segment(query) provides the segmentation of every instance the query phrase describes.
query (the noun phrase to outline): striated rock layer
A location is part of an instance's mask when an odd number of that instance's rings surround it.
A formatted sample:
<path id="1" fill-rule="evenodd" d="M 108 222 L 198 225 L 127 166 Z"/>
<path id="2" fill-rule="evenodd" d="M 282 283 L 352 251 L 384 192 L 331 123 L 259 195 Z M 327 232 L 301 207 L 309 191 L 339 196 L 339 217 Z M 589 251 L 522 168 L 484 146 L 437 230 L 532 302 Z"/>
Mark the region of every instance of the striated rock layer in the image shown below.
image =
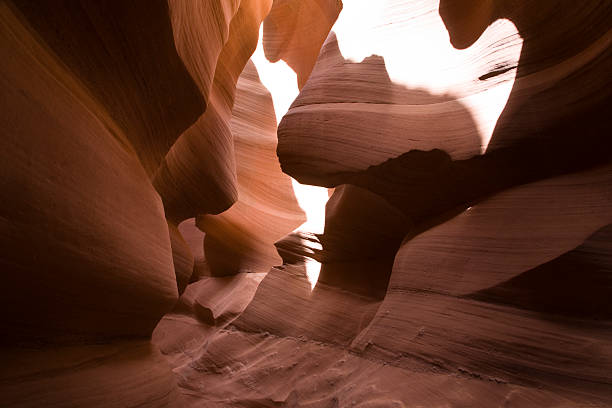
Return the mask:
<path id="1" fill-rule="evenodd" d="M 2 190 L 7 198 L 3 203 L 2 261 L 10 289 L 2 298 L 3 308 L 13 311 L 2 318 L 3 341 L 14 337 L 27 341 L 35 339 L 54 341 L 58 338 L 91 338 L 142 335 L 150 333 L 157 321 L 178 298 L 167 226 L 161 201 L 155 192 L 138 157 L 127 143 L 122 129 L 108 114 L 104 104 L 92 97 L 89 89 L 57 57 L 16 9 L 3 2 L 2 9 L 3 92 L 1 124 L 5 131 L 2 166 Z"/>
<path id="2" fill-rule="evenodd" d="M 237 85 L 236 99 L 230 123 L 237 163 L 236 173 L 238 192 L 238 201 L 228 210 L 219 215 L 204 214 L 197 217 L 196 225 L 207 233 L 204 242 L 206 257 L 211 273 L 218 275 L 234 274 L 238 272 L 267 272 L 272 266 L 283 264 L 273 244 L 306 221 L 305 217 L 294 196 L 290 178 L 281 171 L 276 154 L 276 120 L 271 96 L 260 81 L 254 64 L 249 61 L 239 78 Z"/>
<path id="3" fill-rule="evenodd" d="M 609 1 L 443 0 L 404 1 L 248 0 L 98 2 L 85 0 L 56 3 L 15 0 L 0 3 L 0 124 L 2 128 L 0 262 L 4 272 L 1 327 L 0 407 L 125 407 L 380 407 L 431 406 L 606 407 L 612 405 L 612 155 L 610 141 L 612 6 Z M 301 92 L 277 128 L 273 100 L 251 61 L 263 20 L 263 52 L 270 62 L 284 60 L 295 72 Z M 323 233 L 297 229 L 306 219 L 293 194 L 290 175 L 304 182 L 331 188 Z"/>
<path id="4" fill-rule="evenodd" d="M 218 57 L 216 68 L 210 91 L 209 102 L 205 113 L 188 129 L 183 133 L 170 150 L 155 174 L 154 184 L 164 203 L 167 217 L 175 223 L 206 213 L 216 214 L 228 209 L 237 200 L 236 162 L 230 124 L 232 108 L 234 103 L 236 83 L 242 70 L 256 47 L 259 25 L 271 7 L 271 0 L 243 0 L 230 24 L 228 38 Z M 208 50 L 190 48 L 189 65 L 200 76 L 208 75 L 208 71 L 200 72 L 200 67 L 209 57 Z M 201 30 L 198 26 L 201 22 L 192 18 L 187 20 L 192 25 L 191 30 Z M 197 2 L 188 2 L 186 6 L 197 9 Z"/>
<path id="5" fill-rule="evenodd" d="M 606 2 L 585 2 L 569 5 L 556 1 L 447 1 L 346 2 L 307 79 L 299 79 L 307 64 L 291 63 L 290 51 L 285 60 L 296 72 L 302 90 L 279 126 L 277 150 L 283 170 L 300 181 L 336 188 L 328 204 L 323 235 L 293 234 L 276 243 L 285 263 L 270 270 L 241 314 L 233 320 L 184 327 L 188 350 L 164 343 L 161 350 L 173 360 L 189 405 L 204 400 L 209 406 L 293 406 L 316 407 L 373 406 L 607 406 L 612 404 L 611 322 L 608 303 L 612 294 L 609 229 L 612 212 L 610 122 L 606 114 L 610 101 L 610 5 Z M 277 20 L 291 20 L 291 2 L 277 2 L 266 23 L 270 22 L 267 57 L 279 59 L 293 34 Z M 319 281 L 313 289 L 308 280 L 308 257 L 321 261 Z M 317 48 L 315 36 L 302 40 Z"/>
<path id="6" fill-rule="evenodd" d="M 4 313 L 0 323 L 3 347 L 0 398 L 1 406 L 39 407 L 44 406 L 167 406 L 179 401 L 175 381 L 155 346 L 146 340 L 161 317 L 172 308 L 178 297 L 170 241 L 162 203 L 152 186 L 148 174 L 178 135 L 203 110 L 202 99 L 174 51 L 167 12 L 163 2 L 146 6 L 148 26 L 138 25 L 143 19 L 135 3 L 125 6 L 88 3 L 48 9 L 46 4 L 0 4 L 2 57 L 1 108 L 0 122 L 4 132 L 2 154 L 2 254 L 0 258 L 7 288 L 0 301 Z M 173 79 L 173 88 L 151 79 L 161 75 Z M 170 94 L 182 99 L 183 107 Z M 136 342 L 121 339 L 140 337 Z"/>
<path id="7" fill-rule="evenodd" d="M 195 216 L 225 210 L 237 199 L 238 189 L 233 136 L 229 130 L 236 83 L 256 44 L 259 25 L 270 9 L 270 0 L 198 2 L 65 2 L 59 5 L 46 2 L 17 1 L 0 3 L 1 78 L 2 176 L 2 223 L 0 263 L 4 269 L 6 290 L 0 301 L 4 313 L 0 322 L 3 362 L 0 378 L 0 406 L 183 406 L 171 368 L 148 340 L 161 317 L 172 309 L 189 282 L 210 272 L 204 256 L 204 234 L 195 227 Z M 273 175 L 284 181 L 283 200 L 271 217 L 287 220 L 271 224 L 271 234 L 262 238 L 265 248 L 300 224 L 302 215 L 275 157 L 275 123 L 267 132 L 247 136 L 265 149 L 239 150 L 244 164 L 237 168 L 266 177 Z M 239 297 L 224 300 L 218 295 L 202 302 L 210 307 L 212 320 L 234 309 Z M 247 184 L 240 188 L 242 202 L 262 194 Z M 254 202 L 249 205 L 264 213 L 275 207 Z"/>

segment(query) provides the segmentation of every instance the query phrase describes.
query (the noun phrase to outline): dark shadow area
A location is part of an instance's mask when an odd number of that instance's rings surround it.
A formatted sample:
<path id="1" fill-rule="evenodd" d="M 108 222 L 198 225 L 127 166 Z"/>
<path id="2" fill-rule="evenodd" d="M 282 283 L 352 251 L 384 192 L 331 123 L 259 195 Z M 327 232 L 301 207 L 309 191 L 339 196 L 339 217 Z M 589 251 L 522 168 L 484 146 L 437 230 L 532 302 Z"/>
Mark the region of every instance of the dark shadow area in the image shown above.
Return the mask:
<path id="1" fill-rule="evenodd" d="M 499 118 L 488 148 L 487 153 L 509 146 L 514 146 L 517 140 L 541 140 L 537 146 L 522 145 L 522 149 L 541 150 L 541 157 L 529 156 L 525 167 L 537 166 L 531 160 L 546 161 L 549 168 L 571 156 L 573 148 L 579 148 L 575 153 L 582 155 L 583 165 L 610 157 L 612 151 L 609 139 L 612 129 L 608 115 L 612 94 L 612 50 L 608 45 L 593 56 L 579 55 L 589 48 L 598 48 L 597 42 L 605 36 L 612 27 L 612 5 L 609 1 L 567 2 L 560 0 L 546 0 L 535 2 L 524 0 L 441 0 L 439 8 L 440 15 L 449 33 L 451 43 L 457 48 L 464 49 L 475 43 L 489 25 L 499 19 L 508 19 L 515 25 L 523 41 L 514 85 L 505 108 Z M 575 64 L 584 64 L 554 83 L 531 92 L 525 90 L 523 80 L 532 74 L 555 75 L 554 71 L 544 71 L 559 67 L 572 58 Z M 497 69 L 479 78 L 484 81 L 505 71 Z M 541 169 L 534 167 L 532 172 L 536 173 Z M 514 153 L 521 153 L 519 146 Z"/>
<path id="2" fill-rule="evenodd" d="M 612 318 L 612 246 L 612 225 L 608 225 L 590 236 L 582 245 L 548 262 L 538 266 L 496 286 L 476 292 L 464 297 L 482 301 L 503 304 L 544 313 L 560 314 L 571 317 L 607 320 Z"/>
<path id="3" fill-rule="evenodd" d="M 327 203 L 324 233 L 318 237 L 322 245 L 321 258 L 322 264 L 318 283 L 339 287 L 350 292 L 381 300 L 385 297 L 395 255 L 409 227 L 409 223 L 405 216 L 381 197 L 365 189 L 349 184 L 337 187 Z"/>
<path id="4" fill-rule="evenodd" d="M 383 197 L 404 214 L 415 227 L 408 234 L 413 236 L 446 220 L 489 196 L 515 186 L 583 170 L 609 162 L 611 158 L 610 151 L 604 144 L 586 140 L 579 144 L 569 138 L 560 138 L 553 141 L 541 139 L 520 141 L 512 146 L 466 160 L 452 161 L 448 154 L 438 149 L 426 152 L 414 150 L 376 166 L 372 166 L 363 172 L 339 175 L 344 181 L 367 189 Z"/>
<path id="5" fill-rule="evenodd" d="M 78 1 L 58 1 L 14 0 L 14 4 L 38 35 L 86 87 L 119 126 L 131 144 L 148 174 L 152 175 L 163 158 L 180 134 L 196 121 L 206 108 L 206 102 L 182 62 L 176 51 L 167 2 L 139 0 L 129 2 L 84 0 Z"/>

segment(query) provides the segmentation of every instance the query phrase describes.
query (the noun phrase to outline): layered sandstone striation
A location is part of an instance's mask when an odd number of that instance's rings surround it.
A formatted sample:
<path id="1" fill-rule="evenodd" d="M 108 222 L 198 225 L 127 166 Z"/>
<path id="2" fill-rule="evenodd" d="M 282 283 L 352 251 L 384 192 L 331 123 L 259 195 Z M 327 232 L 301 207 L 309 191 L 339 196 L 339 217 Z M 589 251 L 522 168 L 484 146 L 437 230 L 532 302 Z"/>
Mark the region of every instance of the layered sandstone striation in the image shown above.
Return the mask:
<path id="1" fill-rule="evenodd" d="M 379 407 L 434 406 L 603 407 L 612 405 L 612 156 L 610 137 L 612 6 L 608 1 L 579 2 L 508 0 L 373 1 L 347 0 L 76 1 L 56 3 L 15 0 L 0 3 L 0 98 L 2 219 L 0 261 L 4 271 L 1 329 L 0 405 L 10 407 Z M 301 91 L 277 127 L 273 97 L 263 84 L 265 65 L 252 62 L 262 53 L 271 63 L 288 64 Z M 294 195 L 291 178 L 330 189 L 323 232 L 296 229 L 307 220 Z M 250 61 L 262 32 L 261 50 Z"/>
<path id="2" fill-rule="evenodd" d="M 0 398 L 2 406 L 107 406 L 134 405 L 164 406 L 179 401 L 175 381 L 156 348 L 146 340 L 161 317 L 172 308 L 178 297 L 170 241 L 162 203 L 149 180 L 149 173 L 178 135 L 203 108 L 203 100 L 173 49 L 167 9 L 163 3 L 148 7 L 150 27 L 139 27 L 140 15 L 129 6 L 119 7 L 83 3 L 83 7 L 40 9 L 26 2 L 0 5 L 2 33 L 2 126 L 4 133 L 2 155 L 3 226 L 1 260 L 8 290 L 2 297 L 3 316 L 2 321 L 3 362 Z M 150 79 L 162 75 L 174 79 L 177 93 L 186 98 L 187 108 L 181 108 L 169 94 L 171 86 Z M 138 56 L 129 50 L 130 46 L 143 50 Z M 133 43 L 122 42 L 126 35 L 135 37 Z M 140 343 L 119 339 L 141 337 Z M 153 63 L 164 54 L 165 64 Z"/>
<path id="3" fill-rule="evenodd" d="M 218 54 L 211 86 L 199 85 L 209 92 L 208 105 L 205 113 L 188 129 L 184 132 L 168 152 L 156 172 L 153 182 L 163 201 L 167 217 L 176 223 L 203 213 L 216 214 L 228 209 L 237 199 L 236 165 L 232 135 L 229 123 L 234 102 L 236 82 L 257 43 L 259 25 L 269 10 L 272 1 L 246 0 L 241 2 L 228 28 L 227 39 Z M 201 20 L 191 14 L 203 12 L 198 2 L 185 2 L 175 12 L 185 14 L 181 20 L 189 26 L 175 30 L 175 35 L 180 42 L 179 49 L 183 49 L 187 64 L 196 77 L 209 79 L 211 50 L 202 46 L 194 48 L 188 46 L 194 36 L 203 42 L 209 40 L 201 30 Z M 217 2 L 220 4 L 204 9 L 211 13 L 226 2 Z M 186 30 L 190 35 L 183 35 Z"/>
<path id="4" fill-rule="evenodd" d="M 255 65 L 249 61 L 238 79 L 235 102 L 230 123 L 237 166 L 236 173 L 238 196 L 237 202 L 228 210 L 219 215 L 203 214 L 196 218 L 197 227 L 206 232 L 204 243 L 207 263 L 213 275 L 230 275 L 242 272 L 267 272 L 272 266 L 283 264 L 273 244 L 288 233 L 300 226 L 306 219 L 294 196 L 290 177 L 282 173 L 276 154 L 276 119 L 272 98 L 260 81 Z"/>
<path id="5" fill-rule="evenodd" d="M 236 156 L 230 125 L 236 83 L 257 42 L 259 25 L 270 9 L 271 1 L 225 2 L 68 2 L 60 6 L 46 2 L 14 1 L 0 4 L 2 59 L 2 162 L 3 222 L 1 259 L 8 289 L 2 297 L 2 325 L 3 363 L 0 396 L 1 406 L 180 406 L 182 399 L 169 365 L 149 339 L 160 318 L 172 309 L 190 281 L 210 272 L 203 255 L 204 234 L 195 227 L 195 217 L 208 212 L 221 212 L 237 200 Z M 286 235 L 303 221 L 300 208 L 288 205 L 291 220 L 274 227 L 273 237 Z M 276 146 L 269 137 L 258 133 L 251 138 L 273 153 Z M 268 165 L 269 152 L 241 169 Z M 163 184 L 164 171 L 170 171 L 175 185 Z M 226 307 L 211 306 L 215 316 L 236 301 L 228 299 Z M 287 203 L 292 201 L 290 185 L 284 191 Z M 241 195 L 254 195 L 248 186 L 242 186 Z M 271 171 L 281 175 L 275 156 Z M 275 238 L 263 239 L 272 249 Z"/>
<path id="6" fill-rule="evenodd" d="M 267 59 L 272 62 L 283 60 L 294 70 L 297 76 L 298 86 L 301 90 L 308 79 L 317 59 L 320 49 L 332 26 L 342 9 L 342 0 L 275 0 L 269 14 L 266 18 L 263 25 L 263 48 Z"/>
<path id="7" fill-rule="evenodd" d="M 324 234 L 295 233 L 276 243 L 285 265 L 270 270 L 243 311 L 235 320 L 210 325 L 205 347 L 197 348 L 196 328 L 189 329 L 190 351 L 164 348 L 171 358 L 192 363 L 176 368 L 193 404 L 200 397 L 213 406 L 310 406 L 315 407 L 436 405 L 497 406 L 608 406 L 612 401 L 610 369 L 610 261 L 609 228 L 612 212 L 610 123 L 605 113 L 610 103 L 610 24 L 605 21 L 612 11 L 605 1 L 561 6 L 559 2 L 487 1 L 448 1 L 434 2 L 346 2 L 310 73 L 304 60 L 293 64 L 290 51 L 284 59 L 295 71 L 302 90 L 279 125 L 277 150 L 283 170 L 303 182 L 336 188 L 327 205 Z M 275 21 L 291 21 L 291 2 L 277 2 L 264 25 L 266 56 L 275 61 L 289 47 L 292 30 Z M 321 262 L 318 283 L 313 288 L 307 279 L 309 258 Z M 432 51 L 420 46 L 426 32 L 430 35 Z M 317 47 L 316 35 L 306 41 Z"/>

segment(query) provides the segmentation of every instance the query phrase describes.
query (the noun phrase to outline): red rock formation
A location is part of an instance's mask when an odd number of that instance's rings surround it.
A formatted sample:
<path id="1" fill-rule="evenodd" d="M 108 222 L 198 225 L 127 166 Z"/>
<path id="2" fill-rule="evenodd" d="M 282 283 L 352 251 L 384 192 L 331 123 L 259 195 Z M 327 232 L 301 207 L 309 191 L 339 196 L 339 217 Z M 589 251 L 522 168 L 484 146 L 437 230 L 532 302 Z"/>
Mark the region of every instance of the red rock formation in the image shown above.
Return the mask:
<path id="1" fill-rule="evenodd" d="M 98 115 L 105 125 L 137 154 L 148 175 L 152 175 L 161 161 L 181 132 L 194 122 L 204 109 L 204 100 L 191 80 L 176 51 L 172 38 L 172 29 L 168 16 L 168 6 L 163 2 L 152 3 L 142 0 L 125 4 L 118 2 L 67 2 L 61 6 L 48 2 L 17 0 L 14 5 L 29 23 L 31 28 L 44 43 L 78 79 L 92 96 L 105 110 Z"/>
<path id="2" fill-rule="evenodd" d="M 166 5 L 161 2 L 138 8 L 134 5 L 75 3 L 62 7 L 22 2 L 0 4 L 2 68 L 0 125 L 4 132 L 2 152 L 3 229 L 0 260 L 5 276 L 6 291 L 0 301 L 4 312 L 1 322 L 3 351 L 0 393 L 1 406 L 39 407 L 44 406 L 164 406 L 177 401 L 175 381 L 156 348 L 146 340 L 163 314 L 171 309 L 178 296 L 169 237 L 163 206 L 147 175 L 182 130 L 202 111 L 202 99 L 174 51 Z M 162 75 L 172 80 L 162 83 L 156 80 Z M 120 339 L 134 337 L 144 339 L 137 342 Z"/>
<path id="3" fill-rule="evenodd" d="M 230 123 L 237 163 L 237 172 L 238 200 L 234 206 L 220 215 L 200 215 L 195 223 L 206 232 L 205 245 L 206 258 L 212 273 L 216 275 L 234 274 L 241 271 L 265 272 L 275 265 L 281 265 L 282 261 L 278 255 L 274 243 L 296 228 L 306 220 L 294 196 L 290 178 L 281 171 L 276 154 L 276 121 L 271 96 L 260 81 L 253 63 L 249 62 L 238 80 L 236 100 Z"/>
<path id="4" fill-rule="evenodd" d="M 415 367 L 424 364 L 434 365 L 440 370 L 462 373 L 509 383 L 536 386 L 578 400 L 609 401 L 609 368 L 612 362 L 606 351 L 611 341 L 598 317 L 606 315 L 605 309 L 595 310 L 584 305 L 601 303 L 609 291 L 609 278 L 592 279 L 590 275 L 610 271 L 608 244 L 597 246 L 595 232 L 611 221 L 612 168 L 608 166 L 589 171 L 545 180 L 508 190 L 482 202 L 448 221 L 405 242 L 396 257 L 386 297 L 369 327 L 363 331 L 353 345 L 367 356 L 380 356 L 401 367 Z M 524 299 L 534 281 L 525 286 L 508 286 L 507 282 L 521 282 L 523 275 L 534 275 L 533 269 L 552 261 L 575 249 L 592 253 L 582 265 L 571 267 L 583 291 L 566 298 L 555 293 L 569 275 L 562 275 L 563 268 L 557 264 L 557 272 L 539 292 L 528 292 L 537 299 L 530 303 Z M 498 287 L 514 288 L 500 293 Z M 595 289 L 598 284 L 608 289 Z M 540 302 L 548 306 L 537 307 Z"/>
<path id="5" fill-rule="evenodd" d="M 191 249 L 183 237 L 178 227 L 168 221 L 168 227 L 172 252 L 173 265 L 176 277 L 178 292 L 181 294 L 191 279 L 195 267 L 193 255 Z"/>
<path id="6" fill-rule="evenodd" d="M 191 281 L 194 282 L 198 280 L 201 276 L 210 275 L 210 273 L 204 255 L 204 232 L 199 229 L 195 224 L 195 218 L 184 220 L 178 227 L 179 231 L 189 248 L 194 260 L 193 272 L 191 276 Z"/>
<path id="7" fill-rule="evenodd" d="M 177 388 L 177 382 L 171 370 L 170 364 L 150 342 L 146 341 L 124 341 L 106 344 L 78 345 L 67 347 L 50 347 L 42 349 L 3 349 L 0 353 L 4 366 L 0 373 L 1 391 L 0 401 L 4 407 L 36 407 L 51 406 L 74 407 L 144 406 L 149 407 L 163 407 L 182 406 L 183 402 Z"/>
<path id="8" fill-rule="evenodd" d="M 202 93 L 208 100 L 213 84 L 217 63 L 221 53 L 230 36 L 230 25 L 241 5 L 241 0 L 214 0 L 203 2 L 194 2 L 187 0 L 172 0 L 168 3 L 173 33 L 177 51 L 190 74 L 199 87 Z"/>
<path id="9" fill-rule="evenodd" d="M 283 169 L 298 180 L 328 186 L 349 182 L 337 173 L 361 171 L 412 150 L 442 149 L 454 160 L 470 158 L 485 149 L 493 152 L 524 143 L 520 150 L 509 153 L 514 157 L 527 153 L 535 139 L 541 141 L 546 159 L 551 166 L 560 166 L 576 146 L 571 142 L 576 134 L 583 134 L 585 142 L 578 146 L 586 164 L 594 161 L 588 156 L 596 154 L 606 145 L 605 135 L 610 130 L 604 121 L 609 84 L 607 49 L 610 42 L 609 25 L 598 19 L 590 23 L 593 14 L 608 15 L 608 6 L 602 2 L 586 5 L 582 3 L 571 7 L 557 7 L 555 1 L 540 2 L 537 7 L 509 1 L 513 6 L 503 7 L 506 1 L 486 2 L 498 4 L 496 14 L 484 16 L 468 14 L 475 19 L 488 18 L 476 24 L 478 33 L 466 33 L 474 42 L 488 25 L 498 18 L 507 18 L 513 22 L 524 41 L 517 68 L 509 64 L 505 49 L 497 45 L 505 41 L 510 49 L 515 37 L 506 38 L 501 26 L 493 24 L 475 45 L 460 55 L 466 64 L 476 60 L 478 64 L 466 79 L 460 78 L 446 86 L 448 104 L 439 99 L 392 82 L 386 70 L 387 64 L 393 68 L 393 78 L 401 67 L 410 73 L 411 65 L 418 65 L 420 61 L 402 60 L 392 46 L 379 46 L 381 54 L 389 54 L 389 62 L 373 54 L 358 64 L 341 56 L 342 43 L 350 50 L 356 46 L 351 38 L 329 36 L 308 82 L 279 126 L 279 154 Z M 411 34 L 413 23 L 433 26 L 433 4 L 367 5 L 372 11 L 399 22 L 370 28 L 376 38 L 396 38 L 404 33 Z M 459 100 L 470 102 L 480 123 L 489 100 L 485 95 L 502 90 L 511 79 L 510 72 L 516 72 L 516 79 L 502 114 L 490 135 L 473 126 Z M 454 31 L 466 26 L 460 15 L 449 15 L 444 5 L 450 1 L 443 2 L 441 13 L 446 23 L 451 25 L 451 41 L 458 35 Z M 449 54 L 447 70 L 461 70 L 451 58 L 455 54 Z M 357 36 L 362 28 L 354 27 L 348 33 Z M 534 163 L 524 163 L 535 174 Z M 548 18 L 552 9 L 556 10 L 555 18 Z M 580 31 L 580 37 L 569 34 Z"/>
<path id="10" fill-rule="evenodd" d="M 3 205 L 2 262 L 10 289 L 0 301 L 7 312 L 2 320 L 2 342 L 7 347 L 3 363 L 0 406 L 168 406 L 180 403 L 174 378 L 155 347 L 146 341 L 161 317 L 172 308 L 194 272 L 194 257 L 180 230 L 192 243 L 199 238 L 188 228 L 178 228 L 171 208 L 164 208 L 150 180 L 173 144 L 186 138 L 180 135 L 201 115 L 207 100 L 209 111 L 223 114 L 221 127 L 229 125 L 235 83 L 256 42 L 258 26 L 270 7 L 269 1 L 200 4 L 172 2 L 169 9 L 165 2 L 123 3 L 74 2 L 60 6 L 18 0 L 0 5 L 2 55 L 2 106 L 1 125 L 6 134 L 3 149 L 3 191 L 7 198 Z M 233 195 L 219 194 L 214 199 L 196 204 L 197 209 L 217 211 L 232 204 Z M 230 163 L 230 179 L 236 179 L 232 165 L 235 156 L 231 148 L 230 155 L 215 157 L 211 165 Z M 204 45 L 208 33 L 217 31 L 213 25 L 226 28 L 216 40 Z M 226 182 L 221 175 L 207 173 L 203 179 L 210 184 Z M 196 276 L 202 276 L 202 237 L 199 254 L 196 250 Z M 197 142 L 206 147 L 207 137 L 225 137 L 210 130 Z M 216 69 L 215 86 L 210 92 L 210 67 Z M 213 314 L 221 313 L 217 304 Z M 201 26 L 203 16 L 208 24 Z"/>
<path id="11" fill-rule="evenodd" d="M 441 2 L 439 11 L 454 47 L 466 48 L 463 61 L 476 67 L 441 93 L 397 83 L 399 54 L 391 40 L 409 26 L 433 26 L 437 2 L 362 2 L 374 23 L 352 29 L 358 39 L 376 38 L 363 48 L 380 46 L 381 54 L 356 61 L 349 58 L 354 39 L 330 35 L 302 91 L 279 126 L 279 155 L 283 170 L 304 182 L 339 187 L 328 205 L 325 233 L 317 238 L 295 234 L 277 243 L 287 265 L 271 269 L 243 313 L 225 330 L 215 330 L 194 355 L 174 348 L 167 352 L 184 363 L 177 369 L 194 402 L 198 397 L 212 404 L 280 406 L 423 405 L 607 406 L 612 402 L 608 298 L 611 294 L 609 228 L 611 216 L 609 122 L 605 113 L 609 101 L 610 25 L 604 21 L 612 11 L 604 1 L 561 6 L 559 1 L 546 1 L 533 5 L 522 1 Z M 305 277 L 304 256 L 323 261 L 320 279 L 313 290 Z M 488 116 L 485 96 L 508 91 L 492 120 Z M 515 63 L 506 52 L 521 35 L 524 43 Z M 519 32 L 508 35 L 498 18 L 509 18 Z M 313 248 L 313 241 L 321 242 L 322 249 Z M 357 9 L 347 3 L 343 12 Z"/>
<path id="12" fill-rule="evenodd" d="M 75 339 L 143 335 L 150 333 L 159 319 L 176 302 L 177 290 L 172 264 L 172 257 L 163 207 L 133 149 L 127 144 L 122 128 L 109 118 L 104 105 L 93 98 L 86 87 L 51 51 L 17 10 L 4 3 L 2 9 L 3 78 L 2 89 L 3 166 L 3 189 L 7 198 L 3 204 L 5 227 L 2 237 L 2 260 L 11 290 L 2 297 L 3 307 L 14 311 L 2 317 L 3 339 L 17 338 L 26 341 L 40 339 L 46 341 L 67 338 Z"/>
<path id="13" fill-rule="evenodd" d="M 228 38 L 219 56 L 206 112 L 178 139 L 166 156 L 154 178 L 154 185 L 162 198 L 167 218 L 177 223 L 200 214 L 217 214 L 228 209 L 237 200 L 236 162 L 230 124 L 232 108 L 234 103 L 236 82 L 242 70 L 256 47 L 259 26 L 271 6 L 271 0 L 245 0 L 240 3 L 240 7 L 231 21 Z M 208 61 L 209 53 L 199 49 L 191 50 L 189 65 L 200 74 L 198 61 Z M 191 30 L 200 30 L 198 20 L 189 20 L 195 27 Z M 187 4 L 196 9 L 200 7 L 191 2 Z"/>
<path id="14" fill-rule="evenodd" d="M 1 329 L 0 407 L 75 406 L 340 407 L 351 406 L 608 406 L 612 404 L 612 305 L 612 156 L 609 121 L 612 5 L 605 1 L 580 2 L 505 0 L 386 1 L 270 0 L 116 2 L 72 1 L 61 4 L 17 0 L 0 3 L 0 97 L 2 219 L 0 261 L 4 274 Z M 250 59 L 264 18 L 263 48 L 269 61 L 283 60 L 296 71 L 301 92 L 277 129 L 273 102 Z M 324 233 L 293 230 L 305 220 L 282 169 L 300 180 L 335 189 L 327 205 Z M 313 265 L 321 268 L 316 286 L 310 273 Z"/>
<path id="15" fill-rule="evenodd" d="M 275 0 L 272 8 L 263 25 L 263 45 L 266 58 L 272 62 L 283 60 L 296 72 L 300 89 L 304 86 L 313 68 L 319 54 L 320 49 L 332 26 L 336 20 L 342 8 L 342 0 Z"/>

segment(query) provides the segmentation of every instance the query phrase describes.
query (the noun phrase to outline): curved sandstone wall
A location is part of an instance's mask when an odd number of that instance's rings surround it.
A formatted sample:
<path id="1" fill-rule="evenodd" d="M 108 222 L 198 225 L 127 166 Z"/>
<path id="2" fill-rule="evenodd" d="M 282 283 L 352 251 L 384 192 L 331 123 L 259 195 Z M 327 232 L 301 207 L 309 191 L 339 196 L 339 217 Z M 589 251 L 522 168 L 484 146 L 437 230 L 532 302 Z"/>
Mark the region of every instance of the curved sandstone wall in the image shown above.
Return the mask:
<path id="1" fill-rule="evenodd" d="M 435 406 L 602 407 L 612 405 L 612 306 L 612 149 L 609 110 L 612 93 L 612 4 L 607 0 L 582 2 L 509 0 L 266 0 L 72 1 L 60 2 L 13 0 L 0 3 L 0 125 L 2 129 L 0 263 L 2 267 L 0 405 L 8 407 L 378 407 Z M 275 112 L 273 97 L 261 81 L 271 78 L 253 56 L 261 33 L 261 56 L 293 70 L 300 92 L 287 112 Z M 294 195 L 291 179 L 330 188 L 323 233 L 297 229 L 307 220 Z"/>

